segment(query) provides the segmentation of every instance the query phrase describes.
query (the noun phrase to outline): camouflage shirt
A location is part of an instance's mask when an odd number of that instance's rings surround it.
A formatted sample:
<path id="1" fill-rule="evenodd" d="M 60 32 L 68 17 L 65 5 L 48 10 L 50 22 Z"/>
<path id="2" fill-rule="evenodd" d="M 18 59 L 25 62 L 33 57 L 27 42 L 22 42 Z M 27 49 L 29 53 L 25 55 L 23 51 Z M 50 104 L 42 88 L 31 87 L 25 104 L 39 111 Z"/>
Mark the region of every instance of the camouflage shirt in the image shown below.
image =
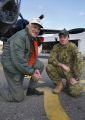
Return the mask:
<path id="1" fill-rule="evenodd" d="M 60 44 L 61 43 L 54 45 L 53 49 L 50 54 L 50 56 L 48 60 L 48 64 L 51 64 L 57 67 L 59 63 L 62 63 L 70 67 L 71 71 L 73 71 L 75 77 L 79 78 L 82 72 L 83 68 L 83 58 L 80 52 L 79 52 L 77 47 L 74 43 L 70 42 L 66 45 L 65 46 Z"/>

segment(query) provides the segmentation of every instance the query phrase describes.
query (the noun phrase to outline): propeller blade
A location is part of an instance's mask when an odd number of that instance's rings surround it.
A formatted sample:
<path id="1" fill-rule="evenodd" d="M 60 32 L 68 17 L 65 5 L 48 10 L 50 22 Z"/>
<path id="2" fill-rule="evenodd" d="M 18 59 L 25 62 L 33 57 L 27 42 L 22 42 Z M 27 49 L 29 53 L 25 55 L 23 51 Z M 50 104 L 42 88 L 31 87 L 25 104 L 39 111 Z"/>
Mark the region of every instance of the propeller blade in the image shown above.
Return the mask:
<path id="1" fill-rule="evenodd" d="M 85 28 L 74 28 L 76 29 L 72 29 L 68 31 L 70 35 L 71 34 L 74 34 L 81 33 L 85 31 Z"/>

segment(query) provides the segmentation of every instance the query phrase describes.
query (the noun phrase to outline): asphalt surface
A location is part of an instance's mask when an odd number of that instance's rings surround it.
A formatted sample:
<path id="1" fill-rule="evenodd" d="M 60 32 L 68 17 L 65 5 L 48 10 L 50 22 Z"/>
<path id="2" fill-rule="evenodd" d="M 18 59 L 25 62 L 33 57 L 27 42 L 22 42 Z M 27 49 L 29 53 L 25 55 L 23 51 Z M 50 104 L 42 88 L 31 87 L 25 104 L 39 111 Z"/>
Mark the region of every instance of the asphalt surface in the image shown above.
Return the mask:
<path id="1" fill-rule="evenodd" d="M 64 92 L 62 94 L 61 92 L 60 99 L 60 100 L 64 108 L 64 109 L 67 113 L 71 119 L 72 120 L 85 120 L 85 93 L 82 94 L 84 95 L 80 96 L 82 97 L 76 98 L 71 97 Z"/>
<path id="2" fill-rule="evenodd" d="M 8 102 L 4 102 L 0 101 L 0 120 L 48 120 L 48 119 L 45 112 L 44 107 L 44 96 L 30 96 L 28 97 L 26 96 L 24 101 L 20 103 Z M 73 98 L 69 96 L 66 92 L 67 91 L 60 93 L 60 99 L 61 103 L 63 106 L 65 110 L 71 118 L 71 120 L 85 120 L 85 93 L 83 93 L 81 97 L 77 98 Z M 44 69 L 43 75 L 42 73 L 44 80 L 43 78 L 44 83 L 40 83 L 39 82 L 38 87 L 48 87 L 53 88 L 54 86 L 52 82 L 48 77 L 45 70 Z M 4 89 L 7 88 L 7 84 L 3 71 L 2 67 L 0 65 L 0 88 L 3 87 Z M 25 90 L 26 90 L 29 83 L 29 80 L 25 79 L 23 85 Z M 47 65 L 47 59 L 43 58 L 40 58 L 40 60 L 44 62 L 45 66 Z M 81 79 L 85 79 L 85 68 L 84 66 L 84 71 L 82 76 Z"/>

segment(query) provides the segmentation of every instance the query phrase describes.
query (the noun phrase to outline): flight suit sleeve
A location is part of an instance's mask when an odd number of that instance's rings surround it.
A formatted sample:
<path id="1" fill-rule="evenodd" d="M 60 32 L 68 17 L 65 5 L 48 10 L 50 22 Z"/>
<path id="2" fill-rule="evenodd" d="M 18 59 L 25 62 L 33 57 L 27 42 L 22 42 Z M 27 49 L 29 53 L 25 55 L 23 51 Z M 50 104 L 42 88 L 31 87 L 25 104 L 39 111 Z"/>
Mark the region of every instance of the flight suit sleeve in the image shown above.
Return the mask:
<path id="1" fill-rule="evenodd" d="M 34 68 L 32 68 L 32 67 L 28 65 L 28 61 L 25 56 L 25 44 L 24 40 L 23 40 L 19 38 L 16 38 L 10 42 L 10 52 L 12 61 L 16 68 L 21 72 L 26 75 L 30 75 L 34 73 Z M 16 39 L 18 40 L 15 40 Z"/>
<path id="2" fill-rule="evenodd" d="M 58 49 L 56 45 L 54 45 L 52 52 L 51 50 L 50 56 L 48 60 L 48 64 L 52 64 L 54 66 L 58 66 L 59 62 L 60 63 L 57 58 L 57 51 L 58 53 L 57 49 Z"/>
<path id="3" fill-rule="evenodd" d="M 77 46 L 74 46 L 73 50 L 73 54 L 74 60 L 75 61 L 74 64 L 74 74 L 75 78 L 80 78 L 83 71 L 84 62 L 83 61 L 83 57 L 81 53 L 80 51 L 79 53 Z"/>

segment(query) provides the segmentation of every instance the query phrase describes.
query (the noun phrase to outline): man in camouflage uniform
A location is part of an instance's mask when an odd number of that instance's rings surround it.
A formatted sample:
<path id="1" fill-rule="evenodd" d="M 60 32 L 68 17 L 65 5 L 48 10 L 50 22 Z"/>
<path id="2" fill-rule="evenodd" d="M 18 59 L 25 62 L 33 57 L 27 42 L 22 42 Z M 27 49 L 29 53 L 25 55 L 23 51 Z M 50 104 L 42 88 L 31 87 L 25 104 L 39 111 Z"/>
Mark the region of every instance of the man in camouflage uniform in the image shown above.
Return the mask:
<path id="1" fill-rule="evenodd" d="M 54 45 L 53 49 L 50 54 L 50 56 L 48 60 L 48 64 L 46 68 L 46 70 L 48 74 L 49 77 L 53 80 L 56 85 L 55 89 L 53 89 L 53 93 L 57 94 L 61 92 L 63 90 L 64 86 L 62 80 L 62 78 L 66 79 L 66 84 L 70 94 L 71 94 L 71 95 L 76 97 L 76 96 L 80 95 L 81 91 L 82 91 L 82 87 L 81 87 L 79 82 L 81 74 L 82 74 L 83 66 L 83 57 L 82 57 L 80 52 L 78 50 L 77 46 L 71 42 L 69 42 L 69 35 L 68 31 L 64 29 L 65 30 L 62 30 L 59 34 L 59 44 Z"/>

